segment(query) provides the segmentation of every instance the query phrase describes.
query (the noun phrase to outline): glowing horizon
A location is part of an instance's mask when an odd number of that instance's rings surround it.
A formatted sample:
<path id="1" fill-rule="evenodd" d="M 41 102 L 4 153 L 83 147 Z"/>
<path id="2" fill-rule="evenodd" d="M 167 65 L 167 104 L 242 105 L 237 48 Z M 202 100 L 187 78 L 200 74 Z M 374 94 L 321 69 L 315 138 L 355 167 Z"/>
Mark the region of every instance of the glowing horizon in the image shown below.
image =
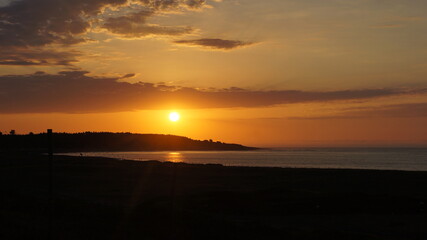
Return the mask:
<path id="1" fill-rule="evenodd" d="M 197 139 L 213 139 L 255 146 L 309 146 L 314 145 L 377 146 L 381 145 L 427 146 L 427 62 L 425 44 L 427 40 L 426 18 L 427 2 L 397 0 L 382 2 L 358 1 L 290 1 L 286 0 L 208 1 L 159 0 L 157 5 L 151 1 L 133 0 L 102 0 L 86 3 L 69 0 L 55 2 L 41 0 L 35 6 L 31 0 L 0 0 L 0 132 L 7 133 L 14 128 L 18 133 L 41 132 L 48 128 L 67 132 L 100 131 L 176 134 Z M 168 117 L 172 108 L 186 119 L 172 122 Z"/>

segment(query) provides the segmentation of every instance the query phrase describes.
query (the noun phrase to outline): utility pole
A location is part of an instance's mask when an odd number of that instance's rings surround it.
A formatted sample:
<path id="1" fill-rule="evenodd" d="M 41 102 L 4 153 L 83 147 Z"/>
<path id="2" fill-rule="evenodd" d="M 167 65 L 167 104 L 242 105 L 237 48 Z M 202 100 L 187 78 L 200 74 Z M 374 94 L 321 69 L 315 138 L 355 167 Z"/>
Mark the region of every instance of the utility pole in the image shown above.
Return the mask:
<path id="1" fill-rule="evenodd" d="M 52 129 L 47 129 L 48 150 L 48 196 L 49 206 L 48 227 L 48 239 L 51 240 L 53 239 L 53 226 L 54 208 L 53 203 L 54 205 L 53 190 L 53 133 Z"/>

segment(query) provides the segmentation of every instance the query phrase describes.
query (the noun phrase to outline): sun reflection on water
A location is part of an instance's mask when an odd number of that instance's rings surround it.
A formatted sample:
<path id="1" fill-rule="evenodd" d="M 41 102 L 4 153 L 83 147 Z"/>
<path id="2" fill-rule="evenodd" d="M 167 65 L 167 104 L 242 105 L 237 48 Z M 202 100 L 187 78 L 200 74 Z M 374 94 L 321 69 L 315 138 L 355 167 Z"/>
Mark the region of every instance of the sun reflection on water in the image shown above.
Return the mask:
<path id="1" fill-rule="evenodd" d="M 173 162 L 183 162 L 184 160 L 184 158 L 181 153 L 177 152 L 169 152 L 166 157 L 166 161 Z"/>

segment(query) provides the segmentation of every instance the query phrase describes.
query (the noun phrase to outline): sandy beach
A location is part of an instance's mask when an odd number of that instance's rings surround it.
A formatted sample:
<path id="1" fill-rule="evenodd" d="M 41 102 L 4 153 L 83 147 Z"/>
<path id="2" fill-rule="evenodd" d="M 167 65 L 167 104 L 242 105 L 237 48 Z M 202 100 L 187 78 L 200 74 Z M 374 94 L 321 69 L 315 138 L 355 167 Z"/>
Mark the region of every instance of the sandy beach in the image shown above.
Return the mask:
<path id="1" fill-rule="evenodd" d="M 180 163 L 163 163 L 155 161 L 141 162 L 99 158 L 54 156 L 54 194 L 52 235 L 54 239 L 286 239 L 425 239 L 427 235 L 427 217 L 426 213 L 427 193 L 427 172 L 298 169 L 240 167 L 226 167 L 219 165 L 196 165 Z M 1 239 L 47 239 L 49 220 L 47 158 L 43 156 L 19 154 L 3 154 L 0 161 L 1 189 Z"/>

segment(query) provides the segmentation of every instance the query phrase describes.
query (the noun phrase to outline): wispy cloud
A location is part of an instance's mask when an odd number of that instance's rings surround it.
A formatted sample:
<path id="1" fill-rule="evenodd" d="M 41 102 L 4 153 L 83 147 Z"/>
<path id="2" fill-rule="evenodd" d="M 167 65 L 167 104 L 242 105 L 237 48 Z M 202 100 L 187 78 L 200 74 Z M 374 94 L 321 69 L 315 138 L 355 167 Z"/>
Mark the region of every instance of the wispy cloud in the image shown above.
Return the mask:
<path id="1" fill-rule="evenodd" d="M 77 58 L 83 54 L 79 52 L 71 50 L 67 51 L 59 51 L 52 49 L 40 48 L 11 47 L 0 49 L 0 65 L 9 65 L 32 66 L 36 65 L 40 66 L 47 65 L 59 65 L 68 66 L 78 61 Z"/>
<path id="2" fill-rule="evenodd" d="M 151 35 L 166 35 L 177 36 L 187 34 L 193 32 L 193 28 L 186 26 L 165 26 L 147 23 L 147 18 L 151 17 L 154 13 L 154 11 L 148 11 L 144 10 L 129 15 L 117 17 L 108 18 L 105 22 L 102 27 L 108 30 L 113 33 L 125 38 L 137 38 L 146 36 Z"/>
<path id="3" fill-rule="evenodd" d="M 203 39 L 184 40 L 180 40 L 174 41 L 174 43 L 187 45 L 192 46 L 196 46 L 213 49 L 225 50 L 229 50 L 242 47 L 247 46 L 254 44 L 253 42 L 247 42 L 236 40 L 230 40 L 211 38 L 201 38 Z"/>
<path id="4" fill-rule="evenodd" d="M 362 110 L 354 112 L 353 113 L 354 116 L 367 117 L 427 117 L 427 103 L 410 103 L 406 104 L 401 104 L 389 105 Z"/>
<path id="5" fill-rule="evenodd" d="M 396 104 L 380 106 L 366 107 L 343 109 L 341 113 L 334 114 L 321 116 L 301 117 L 292 117 L 289 119 L 298 119 L 302 120 L 304 119 L 308 120 L 317 119 L 328 119 L 365 118 L 379 117 L 392 118 L 410 118 L 427 117 L 427 103 L 423 102 L 417 103 Z M 427 90 L 422 89 L 417 92 L 420 93 L 426 93 Z"/>

